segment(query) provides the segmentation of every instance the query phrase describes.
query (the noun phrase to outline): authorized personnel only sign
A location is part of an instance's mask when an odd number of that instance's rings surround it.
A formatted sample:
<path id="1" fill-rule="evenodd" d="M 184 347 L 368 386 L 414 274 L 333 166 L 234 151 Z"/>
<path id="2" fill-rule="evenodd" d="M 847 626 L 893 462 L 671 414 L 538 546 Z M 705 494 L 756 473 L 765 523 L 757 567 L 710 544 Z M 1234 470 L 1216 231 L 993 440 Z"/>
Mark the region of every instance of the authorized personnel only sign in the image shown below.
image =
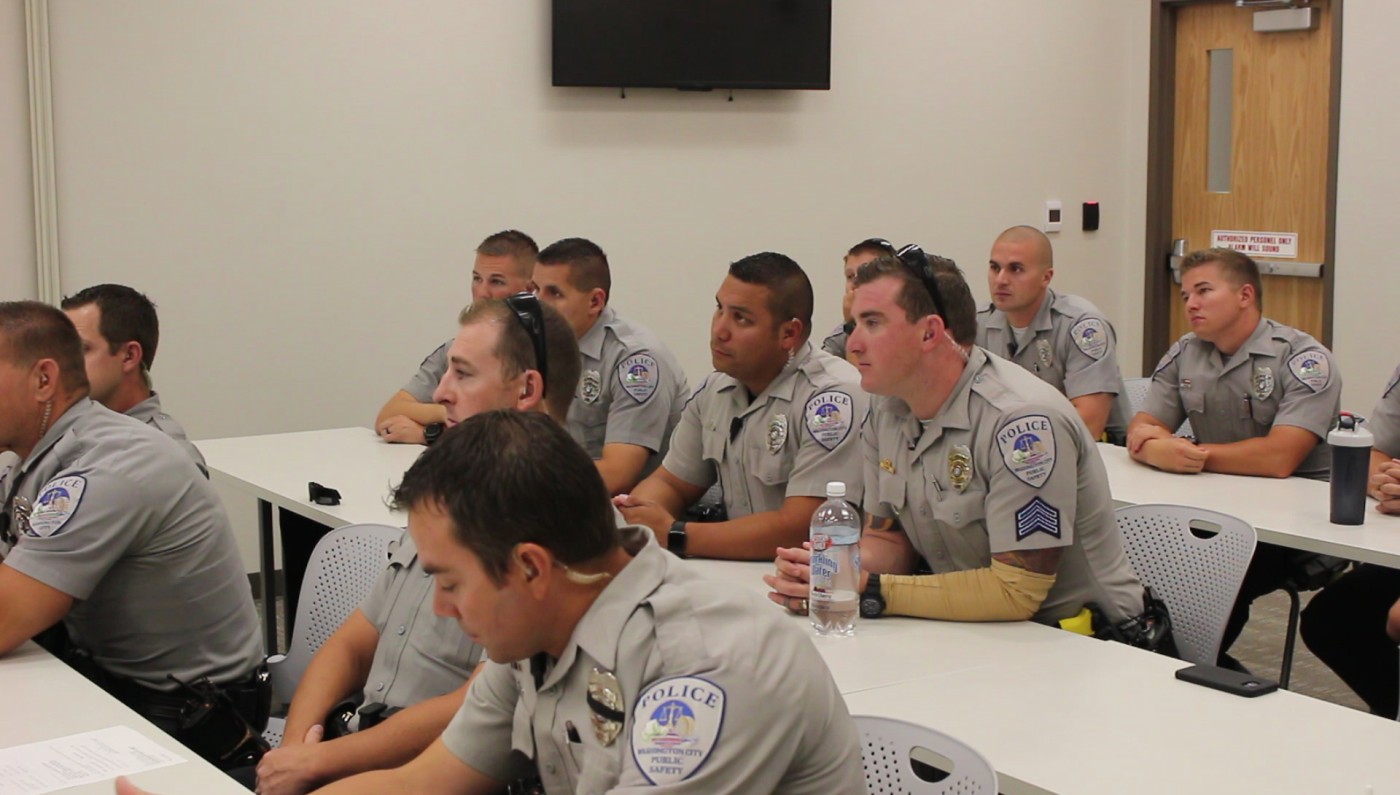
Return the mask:
<path id="1" fill-rule="evenodd" d="M 1270 258 L 1297 259 L 1298 233 L 1213 230 L 1211 234 L 1211 247 L 1232 249 L 1251 256 L 1261 256 Z"/>

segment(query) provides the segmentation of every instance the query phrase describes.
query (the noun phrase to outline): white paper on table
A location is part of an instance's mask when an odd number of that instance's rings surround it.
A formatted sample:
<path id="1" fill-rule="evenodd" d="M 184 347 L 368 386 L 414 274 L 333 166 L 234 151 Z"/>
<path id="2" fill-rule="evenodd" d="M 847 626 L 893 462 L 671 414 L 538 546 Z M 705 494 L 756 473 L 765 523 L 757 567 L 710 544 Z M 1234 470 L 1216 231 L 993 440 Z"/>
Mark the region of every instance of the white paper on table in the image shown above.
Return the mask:
<path id="1" fill-rule="evenodd" d="M 130 727 L 118 726 L 110 728 L 0 749 L 0 795 L 39 795 L 79 785 L 102 781 L 183 762 L 185 758 L 166 749 Z"/>

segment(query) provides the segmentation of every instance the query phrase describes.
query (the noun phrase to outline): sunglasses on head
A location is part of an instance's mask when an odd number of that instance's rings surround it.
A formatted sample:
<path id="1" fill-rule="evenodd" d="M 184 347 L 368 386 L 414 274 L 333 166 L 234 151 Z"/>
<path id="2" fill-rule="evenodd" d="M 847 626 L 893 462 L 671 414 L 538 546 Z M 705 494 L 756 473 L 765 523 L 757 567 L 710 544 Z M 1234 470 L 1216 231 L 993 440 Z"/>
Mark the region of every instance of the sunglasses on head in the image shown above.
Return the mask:
<path id="1" fill-rule="evenodd" d="M 542 307 L 537 297 L 529 292 L 521 292 L 505 298 L 505 302 L 524 328 L 531 342 L 542 383 L 541 398 L 546 397 L 548 381 L 546 363 L 545 329 Z"/>
<path id="2" fill-rule="evenodd" d="M 941 294 L 937 284 L 935 273 L 927 255 L 918 244 L 909 244 L 895 252 L 895 256 L 903 265 L 914 273 L 919 279 L 932 299 L 936 314 L 946 322 L 947 316 Z"/>

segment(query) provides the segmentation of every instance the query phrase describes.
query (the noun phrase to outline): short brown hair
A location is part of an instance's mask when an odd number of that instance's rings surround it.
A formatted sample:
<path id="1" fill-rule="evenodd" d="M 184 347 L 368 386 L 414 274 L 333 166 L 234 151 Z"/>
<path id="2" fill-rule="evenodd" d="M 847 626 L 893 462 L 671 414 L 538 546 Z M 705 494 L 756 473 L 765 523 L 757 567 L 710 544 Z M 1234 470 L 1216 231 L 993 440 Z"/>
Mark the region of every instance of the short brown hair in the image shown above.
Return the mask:
<path id="1" fill-rule="evenodd" d="M 14 366 L 27 369 L 42 359 L 52 359 L 57 363 L 63 387 L 69 394 L 89 388 L 80 338 L 72 321 L 58 308 L 35 301 L 0 302 L 0 351 Z"/>
<path id="2" fill-rule="evenodd" d="M 561 423 L 565 421 L 577 387 L 582 367 L 580 351 L 571 327 L 558 311 L 540 301 L 544 323 L 547 379 L 545 403 L 548 413 Z M 494 353 L 501 360 L 505 379 L 513 378 L 528 370 L 539 370 L 530 336 L 516 316 L 514 310 L 502 300 L 483 299 L 465 308 L 459 315 L 459 325 L 494 322 L 501 328 Z"/>
<path id="3" fill-rule="evenodd" d="M 1197 267 L 1208 264 L 1216 264 L 1225 280 L 1237 290 L 1246 284 L 1253 286 L 1256 307 L 1262 312 L 1264 306 L 1262 284 L 1257 263 L 1250 257 L 1233 249 L 1223 248 L 1209 248 L 1190 253 L 1183 260 L 1179 270 L 1184 280 L 1186 273 Z"/>
<path id="4" fill-rule="evenodd" d="M 570 566 L 598 559 L 622 545 L 605 483 L 589 456 L 559 423 L 534 413 L 496 410 L 476 415 L 449 429 L 415 461 L 392 494 L 392 504 L 401 511 L 437 505 L 450 517 L 454 539 L 474 554 L 495 583 L 502 583 L 517 545 L 530 542 L 544 547 L 561 562 Z"/>
<path id="5" fill-rule="evenodd" d="M 88 287 L 62 300 L 61 308 L 66 311 L 80 308 L 91 304 L 97 306 L 100 315 L 98 332 L 107 340 L 110 354 L 116 354 L 119 347 L 133 340 L 142 346 L 142 365 L 148 373 L 152 369 L 159 338 L 159 324 L 155 305 L 147 296 L 128 286 L 117 284 L 101 284 Z"/>
<path id="6" fill-rule="evenodd" d="M 946 315 L 943 319 L 955 342 L 962 346 L 975 343 L 977 331 L 976 305 L 961 271 L 952 259 L 930 254 L 928 258 Z M 896 305 L 903 309 L 908 321 L 913 322 L 937 312 L 933 299 L 921 278 L 899 259 L 888 255 L 883 255 L 859 267 L 853 283 L 857 288 L 881 278 L 889 277 L 898 280 L 901 285 L 896 297 Z"/>
<path id="7" fill-rule="evenodd" d="M 573 288 L 582 292 L 590 292 L 594 289 L 603 289 L 605 304 L 611 292 L 610 268 L 605 252 L 596 244 L 584 238 L 565 238 L 549 245 L 539 253 L 537 260 L 540 265 L 551 266 L 561 265 L 569 267 L 567 281 Z"/>
<path id="8" fill-rule="evenodd" d="M 811 331 L 814 298 L 810 280 L 797 262 L 783 254 L 772 252 L 763 252 L 744 257 L 731 264 L 728 271 L 729 275 L 744 283 L 763 286 L 769 291 L 768 308 L 777 323 L 785 322 L 790 319 L 796 319 L 802 322 L 802 339 L 806 341 Z"/>
<path id="9" fill-rule="evenodd" d="M 492 234 L 485 238 L 476 249 L 476 253 L 483 256 L 510 257 L 515 261 L 517 272 L 521 275 L 527 277 L 532 273 L 539 250 L 538 245 L 529 235 L 518 230 L 504 230 Z"/>

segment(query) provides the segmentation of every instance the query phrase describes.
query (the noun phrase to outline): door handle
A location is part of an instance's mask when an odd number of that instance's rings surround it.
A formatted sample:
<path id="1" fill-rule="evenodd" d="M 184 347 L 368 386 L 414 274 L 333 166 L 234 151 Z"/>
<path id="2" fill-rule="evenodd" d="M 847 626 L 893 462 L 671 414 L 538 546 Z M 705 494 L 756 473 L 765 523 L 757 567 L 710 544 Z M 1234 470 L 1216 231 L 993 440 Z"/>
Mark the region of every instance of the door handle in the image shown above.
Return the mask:
<path id="1" fill-rule="evenodd" d="M 1172 241 L 1171 251 L 1168 262 L 1174 284 L 1181 284 L 1181 265 L 1187 253 L 1187 240 L 1183 238 L 1179 238 Z"/>

